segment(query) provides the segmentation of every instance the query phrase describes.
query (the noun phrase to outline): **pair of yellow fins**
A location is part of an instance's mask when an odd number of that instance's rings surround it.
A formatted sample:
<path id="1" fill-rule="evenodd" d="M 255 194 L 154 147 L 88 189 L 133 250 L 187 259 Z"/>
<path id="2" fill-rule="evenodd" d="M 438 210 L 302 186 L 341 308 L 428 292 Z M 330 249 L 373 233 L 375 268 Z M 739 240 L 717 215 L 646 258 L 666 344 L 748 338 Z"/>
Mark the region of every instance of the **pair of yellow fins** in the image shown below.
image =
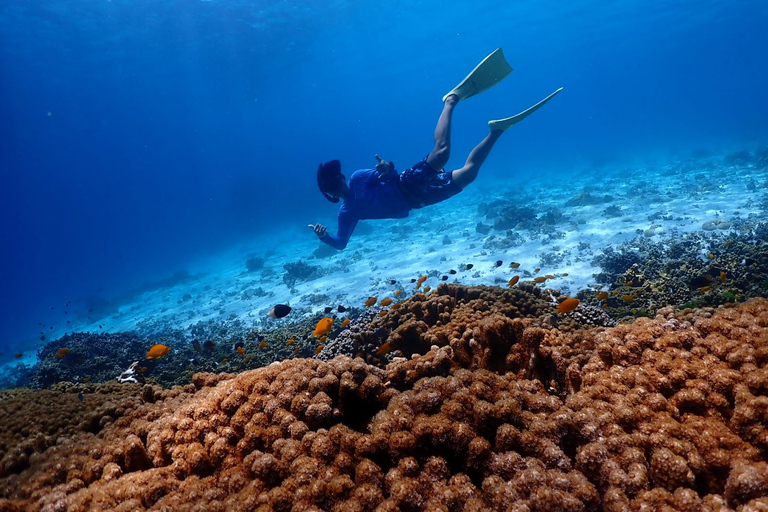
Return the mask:
<path id="1" fill-rule="evenodd" d="M 443 103 L 451 95 L 456 95 L 460 101 L 485 91 L 498 83 L 511 73 L 513 69 L 506 60 L 500 47 L 484 59 L 454 88 L 443 97 Z M 539 102 L 516 115 L 502 119 L 488 121 L 490 130 L 505 130 L 522 120 L 540 108 L 564 88 L 561 87 Z"/>

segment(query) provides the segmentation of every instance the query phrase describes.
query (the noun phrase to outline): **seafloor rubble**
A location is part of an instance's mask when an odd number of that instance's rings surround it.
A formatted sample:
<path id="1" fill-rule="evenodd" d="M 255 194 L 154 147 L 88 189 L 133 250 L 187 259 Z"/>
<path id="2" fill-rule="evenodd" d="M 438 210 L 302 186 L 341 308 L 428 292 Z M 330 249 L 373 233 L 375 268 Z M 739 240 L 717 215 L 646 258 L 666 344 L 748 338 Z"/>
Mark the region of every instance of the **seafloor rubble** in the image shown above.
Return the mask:
<path id="1" fill-rule="evenodd" d="M 755 298 L 744 304 L 683 311 L 663 307 L 655 318 L 639 318 L 633 324 L 561 330 L 525 315 L 526 304 L 515 304 L 517 293 L 490 288 L 446 287 L 463 306 L 446 315 L 450 292 L 412 298 L 402 308 L 407 330 L 387 334 L 389 341 L 413 357 L 395 357 L 383 368 L 341 356 L 331 360 L 294 359 L 238 374 L 196 373 L 193 385 L 172 387 L 109 384 L 63 385 L 44 391 L 17 390 L 0 393 L 0 511 L 159 510 L 239 511 L 388 510 L 470 511 L 479 510 L 756 510 L 768 507 L 768 300 Z M 425 356 L 408 347 L 427 347 Z"/>

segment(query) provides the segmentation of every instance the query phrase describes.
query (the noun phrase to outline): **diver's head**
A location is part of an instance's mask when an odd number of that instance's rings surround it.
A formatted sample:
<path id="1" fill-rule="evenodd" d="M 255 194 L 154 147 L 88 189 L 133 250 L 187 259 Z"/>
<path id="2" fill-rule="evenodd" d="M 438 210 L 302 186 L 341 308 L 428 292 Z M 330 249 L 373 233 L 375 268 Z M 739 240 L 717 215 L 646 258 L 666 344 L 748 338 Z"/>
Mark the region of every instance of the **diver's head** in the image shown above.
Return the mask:
<path id="1" fill-rule="evenodd" d="M 346 182 L 345 177 L 341 172 L 340 160 L 333 160 L 319 165 L 317 173 L 317 180 L 319 189 L 328 200 L 334 203 L 338 203 L 340 198 L 346 197 L 348 190 L 348 186 Z"/>

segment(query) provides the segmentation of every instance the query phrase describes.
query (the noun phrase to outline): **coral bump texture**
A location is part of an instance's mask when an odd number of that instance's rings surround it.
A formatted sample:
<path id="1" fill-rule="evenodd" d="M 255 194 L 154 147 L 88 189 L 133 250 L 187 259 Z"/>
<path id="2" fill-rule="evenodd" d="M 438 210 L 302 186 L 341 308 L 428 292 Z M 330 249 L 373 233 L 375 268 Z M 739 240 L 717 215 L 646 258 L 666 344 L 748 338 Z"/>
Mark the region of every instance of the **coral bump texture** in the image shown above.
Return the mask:
<path id="1" fill-rule="evenodd" d="M 29 427 L 34 418 L 57 406 L 55 396 L 39 402 L 9 394 L 0 398 L 3 425 L 11 425 L 0 441 L 0 510 L 77 511 L 95 510 L 254 511 L 448 511 L 657 510 L 764 509 L 768 501 L 768 301 L 756 298 L 745 304 L 697 310 L 661 309 L 655 319 L 640 318 L 632 324 L 565 332 L 503 312 L 514 309 L 497 303 L 485 314 L 443 315 L 444 295 L 419 299 L 425 315 L 436 310 L 440 322 L 423 322 L 397 334 L 404 345 L 429 347 L 426 353 L 394 358 L 384 369 L 345 356 L 326 361 L 296 358 L 240 374 L 196 374 L 193 385 L 168 389 L 130 384 L 130 388 L 92 386 L 107 420 L 95 418 L 78 427 L 79 418 L 68 416 L 74 427 L 46 425 L 44 431 Z M 487 288 L 483 300 L 494 301 Z"/>

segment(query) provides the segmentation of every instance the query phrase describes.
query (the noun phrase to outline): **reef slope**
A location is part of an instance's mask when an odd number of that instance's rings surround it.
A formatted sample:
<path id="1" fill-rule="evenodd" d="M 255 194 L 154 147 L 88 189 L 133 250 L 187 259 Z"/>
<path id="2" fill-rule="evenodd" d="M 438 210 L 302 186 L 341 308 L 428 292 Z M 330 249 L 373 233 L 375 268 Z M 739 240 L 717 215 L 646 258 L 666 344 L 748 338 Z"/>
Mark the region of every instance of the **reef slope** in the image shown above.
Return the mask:
<path id="1" fill-rule="evenodd" d="M 388 337 L 394 345 L 428 348 L 427 354 L 394 359 L 383 368 L 343 356 L 331 360 L 293 359 L 239 374 L 195 374 L 194 384 L 183 387 L 93 385 L 88 388 L 89 412 L 72 413 L 84 402 L 64 384 L 52 390 L 5 392 L 0 398 L 4 428 L 0 443 L 0 510 L 80 511 L 91 510 L 307 511 L 422 510 L 654 510 L 757 509 L 768 504 L 768 301 L 756 298 L 744 304 L 682 311 L 664 307 L 654 319 L 640 318 L 631 324 L 564 331 L 542 324 L 539 318 L 510 317 L 509 292 L 483 288 L 484 313 L 475 302 L 466 315 L 441 315 L 447 296 L 436 293 L 402 308 L 414 317 Z M 476 296 L 472 289 L 460 288 L 453 301 Z M 56 413 L 59 421 L 41 422 L 40 418 Z M 435 321 L 423 321 L 436 311 Z"/>

